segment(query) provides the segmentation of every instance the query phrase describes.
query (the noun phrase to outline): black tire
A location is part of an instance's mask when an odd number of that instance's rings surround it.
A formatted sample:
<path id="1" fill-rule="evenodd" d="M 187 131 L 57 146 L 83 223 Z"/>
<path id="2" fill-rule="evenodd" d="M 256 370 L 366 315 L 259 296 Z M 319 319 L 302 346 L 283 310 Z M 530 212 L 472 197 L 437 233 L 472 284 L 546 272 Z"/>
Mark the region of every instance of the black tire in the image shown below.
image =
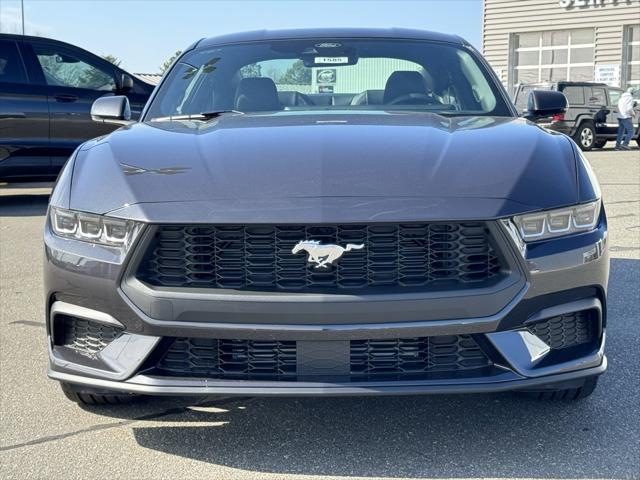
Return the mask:
<path id="1" fill-rule="evenodd" d="M 589 151 L 593 148 L 596 141 L 596 137 L 595 126 L 592 121 L 583 121 L 579 126 L 576 132 L 572 138 L 580 148 L 584 151 Z"/>
<path id="2" fill-rule="evenodd" d="M 116 392 L 112 392 L 99 390 L 93 390 L 78 386 L 66 383 L 61 383 L 61 388 L 65 396 L 70 400 L 78 404 L 85 405 L 116 405 L 128 403 L 138 397 L 135 395 L 120 394 Z"/>
<path id="3" fill-rule="evenodd" d="M 606 145 L 607 141 L 605 140 L 602 140 L 594 142 L 593 147 L 593 148 L 597 148 L 600 149 L 604 147 Z"/>
<path id="4" fill-rule="evenodd" d="M 583 399 L 590 396 L 594 391 L 597 386 L 598 380 L 598 376 L 587 377 L 581 386 L 573 388 L 554 390 L 532 391 L 522 392 L 522 395 L 537 400 L 548 400 L 573 401 Z"/>

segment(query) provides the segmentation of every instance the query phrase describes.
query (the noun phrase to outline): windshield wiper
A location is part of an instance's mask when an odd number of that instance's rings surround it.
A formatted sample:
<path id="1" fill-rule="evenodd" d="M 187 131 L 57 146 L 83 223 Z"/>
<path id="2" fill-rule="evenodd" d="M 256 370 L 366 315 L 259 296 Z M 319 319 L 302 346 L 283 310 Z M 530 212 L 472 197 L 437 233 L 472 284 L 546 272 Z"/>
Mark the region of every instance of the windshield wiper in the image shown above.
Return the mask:
<path id="1" fill-rule="evenodd" d="M 215 111 L 205 112 L 195 114 L 175 115 L 171 116 L 159 117 L 153 118 L 149 121 L 159 122 L 160 121 L 170 121 L 193 120 L 209 120 L 220 116 L 227 113 L 242 114 L 245 113 L 235 110 L 219 110 Z"/>

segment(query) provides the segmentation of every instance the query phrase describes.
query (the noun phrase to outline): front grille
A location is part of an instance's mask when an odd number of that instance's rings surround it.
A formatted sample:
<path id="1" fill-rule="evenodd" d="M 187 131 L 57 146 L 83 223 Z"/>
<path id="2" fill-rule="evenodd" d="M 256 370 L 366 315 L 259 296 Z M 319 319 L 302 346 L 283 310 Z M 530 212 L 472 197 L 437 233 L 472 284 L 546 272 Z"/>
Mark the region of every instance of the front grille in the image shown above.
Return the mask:
<path id="1" fill-rule="evenodd" d="M 349 354 L 343 366 L 337 361 L 335 371 L 326 374 L 347 381 L 359 381 L 373 377 L 392 376 L 396 379 L 426 377 L 432 374 L 443 376 L 485 371 L 482 368 L 493 364 L 470 335 L 445 336 L 379 340 L 356 340 L 344 342 Z M 304 376 L 304 381 L 313 381 L 314 375 L 303 375 L 297 370 L 298 346 L 296 341 L 265 341 L 177 338 L 171 343 L 155 366 L 154 374 L 161 376 L 195 377 L 217 379 L 276 380 L 298 381 L 298 374 Z M 303 360 L 308 364 L 314 362 L 307 357 Z M 325 357 L 315 361 L 324 362 Z"/>
<path id="2" fill-rule="evenodd" d="M 296 375 L 296 342 L 203 339 L 195 338 L 177 338 L 157 365 L 158 370 L 163 374 L 176 376 L 190 376 L 235 379 L 248 379 L 267 378 L 282 379 Z"/>
<path id="3" fill-rule="evenodd" d="M 203 225 L 159 226 L 138 271 L 138 277 L 149 284 L 158 286 L 295 291 L 360 290 L 372 288 L 448 288 L 482 286 L 497 279 L 503 267 L 485 223 L 443 223 L 294 226 L 257 225 L 253 226 L 213 226 Z M 365 244 L 364 249 L 346 251 L 335 264 L 320 269 L 308 263 L 306 252 L 292 253 L 293 248 L 300 240 L 315 240 L 325 244 L 335 244 L 345 247 L 349 244 Z"/>
<path id="4" fill-rule="evenodd" d="M 532 324 L 528 327 L 529 331 L 537 336 L 554 350 L 558 350 L 584 344 L 591 343 L 595 338 L 597 327 L 595 323 L 597 320 L 597 313 L 592 310 L 587 310 L 554 317 L 550 319 Z"/>
<path id="5" fill-rule="evenodd" d="M 455 372 L 489 366 L 491 362 L 480 348 L 473 338 L 467 335 L 451 335 L 449 336 L 425 337 L 404 339 L 352 341 L 350 350 L 351 364 L 351 374 L 357 376 L 366 376 L 431 373 L 440 372 Z"/>
<path id="6" fill-rule="evenodd" d="M 122 329 L 112 326 L 90 321 L 83 319 L 65 315 L 56 315 L 54 326 L 55 332 L 55 344 L 61 346 L 67 347 L 85 356 L 93 357 L 119 336 Z"/>

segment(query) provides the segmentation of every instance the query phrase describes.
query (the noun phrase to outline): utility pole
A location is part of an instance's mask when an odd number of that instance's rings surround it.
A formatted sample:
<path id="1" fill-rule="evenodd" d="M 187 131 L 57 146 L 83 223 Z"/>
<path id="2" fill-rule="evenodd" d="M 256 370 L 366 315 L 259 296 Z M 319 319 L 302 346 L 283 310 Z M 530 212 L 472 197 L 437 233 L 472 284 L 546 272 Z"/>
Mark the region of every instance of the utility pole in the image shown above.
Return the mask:
<path id="1" fill-rule="evenodd" d="M 21 0 L 21 12 L 22 30 L 22 34 L 25 35 L 25 29 L 24 10 L 24 0 Z"/>

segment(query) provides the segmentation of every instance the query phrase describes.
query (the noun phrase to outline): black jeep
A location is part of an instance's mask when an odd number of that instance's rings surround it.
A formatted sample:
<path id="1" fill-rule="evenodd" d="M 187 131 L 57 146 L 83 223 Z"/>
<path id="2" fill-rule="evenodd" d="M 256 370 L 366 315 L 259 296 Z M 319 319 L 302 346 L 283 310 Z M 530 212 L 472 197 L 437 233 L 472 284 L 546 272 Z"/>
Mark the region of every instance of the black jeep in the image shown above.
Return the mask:
<path id="1" fill-rule="evenodd" d="M 516 106 L 521 113 L 527 109 L 527 101 L 529 93 L 533 90 L 555 90 L 564 93 L 567 98 L 569 107 L 565 113 L 542 119 L 538 123 L 548 128 L 569 135 L 585 152 L 594 148 L 601 148 L 609 141 L 616 139 L 618 126 L 617 115 L 618 111 L 617 104 L 623 89 L 600 83 L 576 82 L 551 82 L 531 84 L 522 84 L 517 88 L 514 100 Z M 638 125 L 638 117 L 634 118 L 635 140 L 640 143 L 640 129 Z"/>

